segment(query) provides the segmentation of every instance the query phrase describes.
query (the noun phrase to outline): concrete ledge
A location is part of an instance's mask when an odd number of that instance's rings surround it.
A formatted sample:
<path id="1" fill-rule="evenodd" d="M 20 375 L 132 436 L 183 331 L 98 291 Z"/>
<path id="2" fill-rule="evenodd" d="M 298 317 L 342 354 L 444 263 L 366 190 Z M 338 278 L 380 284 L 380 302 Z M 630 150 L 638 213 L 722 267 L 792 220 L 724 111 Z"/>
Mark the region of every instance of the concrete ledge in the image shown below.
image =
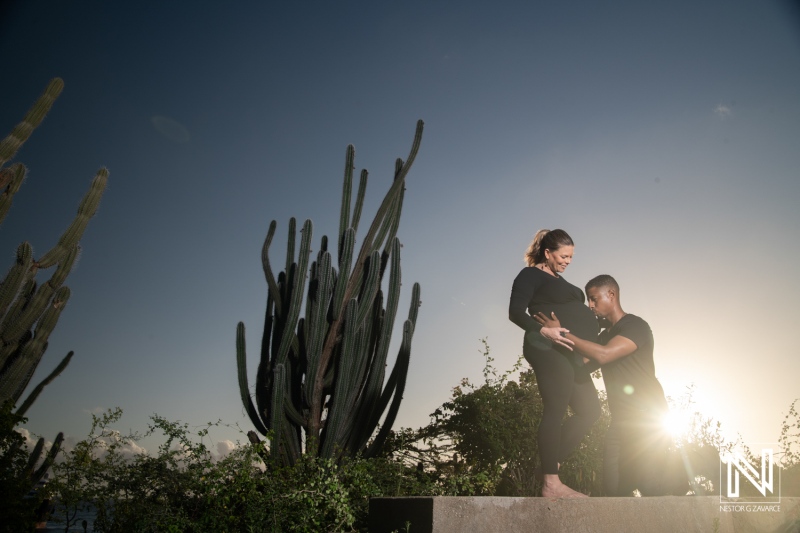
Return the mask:
<path id="1" fill-rule="evenodd" d="M 437 497 L 371 498 L 369 506 L 369 533 L 449 533 L 472 532 L 524 533 L 535 532 L 558 533 L 634 532 L 659 533 L 692 532 L 715 533 L 800 533 L 800 498 L 782 498 L 779 509 L 760 507 L 756 504 L 722 505 L 718 496 L 692 497 L 688 495 L 644 498 L 593 498 L 566 500 L 553 500 L 541 498 L 483 497 Z"/>

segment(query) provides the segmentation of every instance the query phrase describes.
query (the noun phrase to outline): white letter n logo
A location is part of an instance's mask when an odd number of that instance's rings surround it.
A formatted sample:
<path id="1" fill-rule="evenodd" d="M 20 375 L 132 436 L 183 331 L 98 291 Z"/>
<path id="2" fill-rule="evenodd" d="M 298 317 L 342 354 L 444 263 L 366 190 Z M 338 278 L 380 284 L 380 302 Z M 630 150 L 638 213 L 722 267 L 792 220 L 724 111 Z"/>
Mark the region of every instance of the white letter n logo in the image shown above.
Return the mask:
<path id="1" fill-rule="evenodd" d="M 727 469 L 728 476 L 727 485 L 727 489 L 728 497 L 739 497 L 739 471 L 756 487 L 762 496 L 766 496 L 766 489 L 773 493 L 773 450 L 769 448 L 762 449 L 761 468 L 760 476 L 756 469 L 736 452 L 729 459 Z M 732 468 L 736 469 L 735 476 L 734 489 L 731 484 L 732 478 Z M 768 468 L 767 465 L 767 457 L 768 459 Z"/>

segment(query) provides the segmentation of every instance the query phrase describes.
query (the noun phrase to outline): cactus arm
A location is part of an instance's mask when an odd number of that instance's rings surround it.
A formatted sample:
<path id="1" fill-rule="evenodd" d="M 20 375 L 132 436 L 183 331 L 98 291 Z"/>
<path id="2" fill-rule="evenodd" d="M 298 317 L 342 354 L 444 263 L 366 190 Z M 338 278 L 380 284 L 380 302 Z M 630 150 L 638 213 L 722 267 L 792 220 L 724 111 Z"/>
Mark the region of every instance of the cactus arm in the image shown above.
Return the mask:
<path id="1" fill-rule="evenodd" d="M 424 123 L 420 119 L 417 123 L 415 135 L 410 154 L 386 195 L 365 238 L 354 267 L 349 279 L 342 279 L 338 282 L 347 284 L 344 296 L 345 301 L 349 300 L 353 294 L 367 255 L 372 246 L 372 242 L 384 217 L 404 185 L 404 179 L 418 152 L 423 130 Z M 321 401 L 323 397 L 323 388 L 324 372 L 317 373 L 312 396 L 309 430 L 312 434 L 317 434 L 321 426 Z M 340 316 L 333 321 L 320 358 L 320 368 L 327 368 L 342 325 L 342 317 Z"/>
<path id="2" fill-rule="evenodd" d="M 4 316 L 9 307 L 19 293 L 19 291 L 26 279 L 26 275 L 32 263 L 32 250 L 29 243 L 24 242 L 19 245 L 16 255 L 16 261 L 0 285 L 0 316 Z"/>
<path id="3" fill-rule="evenodd" d="M 360 219 L 363 208 L 363 206 L 366 190 L 368 179 L 368 172 L 365 168 L 361 173 L 359 183 L 356 202 L 351 223 L 351 227 L 357 232 Z"/>
<path id="4" fill-rule="evenodd" d="M 36 283 L 34 279 L 27 279 L 16 300 L 8 312 L 0 325 L 0 344 L 2 344 L 2 348 L 0 348 L 0 369 L 4 368 L 8 360 L 16 351 L 21 346 L 28 342 L 33 335 L 30 330 L 25 330 L 22 335 L 16 338 L 7 338 L 4 332 L 8 323 L 13 323 L 29 303 L 36 291 Z"/>
<path id="5" fill-rule="evenodd" d="M 265 241 L 262 247 L 262 265 L 267 283 L 269 292 L 272 296 L 274 302 L 276 315 L 281 315 L 282 309 L 282 302 L 278 285 L 273 274 L 269 260 L 268 252 L 278 224 L 274 220 L 271 221 Z"/>
<path id="6" fill-rule="evenodd" d="M 63 81 L 59 78 L 54 78 L 48 85 L 44 92 L 37 100 L 29 110 L 23 119 L 12 131 L 7 137 L 0 142 L 0 167 L 12 158 L 23 144 L 27 141 L 32 133 L 40 124 L 63 89 Z"/>
<path id="7" fill-rule="evenodd" d="M 28 462 L 26 467 L 26 471 L 33 472 L 36 464 L 40 458 L 42 452 L 44 448 L 45 442 L 45 438 L 39 438 L 36 444 L 33 449 L 29 455 Z"/>
<path id="8" fill-rule="evenodd" d="M 249 387 L 247 375 L 246 360 L 245 326 L 243 322 L 239 322 L 237 326 L 236 337 L 236 353 L 238 381 L 241 399 L 243 404 L 250 419 L 253 424 L 260 433 L 266 434 L 267 430 L 260 418 L 259 414 L 254 405 L 249 391 Z"/>
<path id="9" fill-rule="evenodd" d="M 345 295 L 347 284 L 349 279 L 355 240 L 355 231 L 352 227 L 345 231 L 343 239 L 342 251 L 339 257 L 339 273 L 337 277 L 335 292 L 333 298 L 333 316 L 334 320 L 339 319 L 339 310 L 344 309 Z"/>
<path id="10" fill-rule="evenodd" d="M 412 290 L 412 294 L 409 312 L 409 317 L 404 324 L 404 334 L 397 360 L 394 366 L 383 392 L 377 402 L 368 427 L 375 428 L 379 422 L 380 417 L 386 408 L 392 395 L 397 394 L 396 391 L 398 382 L 402 381 L 401 391 L 405 384 L 405 375 L 402 374 L 407 371 L 408 361 L 403 362 L 403 357 L 410 358 L 410 344 L 418 313 L 418 309 L 420 305 L 420 287 L 418 283 L 415 283 Z M 385 428 L 389 419 L 388 414 L 383 426 Z M 408 354 L 403 348 L 408 343 Z M 401 398 L 395 397 L 395 401 L 399 404 Z M 390 423 L 386 430 L 387 434 L 391 427 Z M 405 363 L 406 368 L 405 372 L 402 368 Z M 391 421 L 393 424 L 394 417 Z"/>
<path id="11" fill-rule="evenodd" d="M 374 359 L 374 355 L 378 337 L 381 327 L 383 309 L 382 305 L 383 299 L 380 290 L 373 301 L 371 319 L 366 322 L 358 337 L 358 345 L 356 349 L 356 356 L 358 361 L 356 381 L 356 385 L 350 392 L 348 403 L 348 424 L 346 428 L 339 436 L 343 452 L 351 456 L 355 456 L 361 445 L 361 435 L 365 430 L 363 422 L 369 420 L 369 409 L 372 404 L 368 396 Z M 381 382 L 378 387 L 378 391 L 380 391 Z M 366 412 L 366 418 L 361 415 Z"/>
<path id="12" fill-rule="evenodd" d="M 0 197 L 0 225 L 3 222 L 13 202 L 13 198 L 20 188 L 24 180 L 26 172 L 26 168 L 21 163 L 17 163 L 6 169 L 0 170 L 0 187 L 6 187 Z"/>
<path id="13" fill-rule="evenodd" d="M 62 432 L 60 432 L 51 446 L 42 463 L 36 471 L 33 471 L 30 477 L 31 485 L 34 486 L 41 480 L 52 465 L 59 451 L 64 440 L 64 436 Z"/>
<path id="14" fill-rule="evenodd" d="M 80 252 L 80 248 L 76 243 L 73 246 L 64 250 L 64 254 L 55 271 L 47 283 L 55 290 L 62 286 L 75 264 Z"/>
<path id="15" fill-rule="evenodd" d="M 54 293 L 53 287 L 46 283 L 38 288 L 31 298 L 27 305 L 22 309 L 18 315 L 14 316 L 15 320 L 9 320 L 14 315 L 8 314 L 2 325 L 2 341 L 8 342 L 14 339 L 18 338 L 32 327 L 36 320 L 44 311 L 48 305 Z"/>
<path id="16" fill-rule="evenodd" d="M 319 280 L 319 268 L 318 261 L 313 261 L 309 271 L 309 276 L 308 291 L 306 297 L 307 303 L 305 307 L 305 315 L 303 319 L 304 323 L 310 325 L 312 321 L 312 305 L 309 305 L 309 302 L 316 298 L 316 294 L 318 290 Z M 299 348 L 304 355 L 310 341 L 309 336 L 310 329 L 304 329 L 304 333 L 301 338 L 303 345 Z M 322 253 L 322 251 L 318 255 L 318 260 Z"/>
<path id="17" fill-rule="evenodd" d="M 285 322 L 286 326 L 283 331 L 281 342 L 275 358 L 276 364 L 280 364 L 284 363 L 288 355 L 289 349 L 292 345 L 295 334 L 291 326 L 297 322 L 300 311 L 306 278 L 305 273 L 308 264 L 310 252 L 310 245 L 312 234 L 312 224 L 310 220 L 306 220 L 302 233 L 301 247 L 297 265 L 291 265 L 296 274 L 295 274 L 290 293 L 291 296 Z M 291 284 L 287 283 L 287 287 Z"/>
<path id="18" fill-rule="evenodd" d="M 33 340 L 40 345 L 48 341 L 49 337 L 56 325 L 60 315 L 67 303 L 71 295 L 69 287 L 63 286 L 56 291 L 50 306 L 46 309 L 37 322 L 34 332 Z"/>
<path id="19" fill-rule="evenodd" d="M 356 279 L 360 277 L 364 262 L 374 247 L 374 240 L 386 216 L 393 207 L 401 190 L 404 186 L 404 179 L 411 165 L 416 158 L 421 140 L 424 123 L 420 119 L 417 123 L 417 128 L 409 157 L 399 172 L 381 204 L 369 230 L 365 237 L 351 276 L 351 280 Z M 345 295 L 346 299 L 352 296 L 352 288 Z"/>
<path id="20" fill-rule="evenodd" d="M 301 428 L 304 422 L 301 415 L 295 408 L 294 403 L 298 395 L 294 390 L 293 381 L 299 381 L 300 374 L 290 362 L 286 370 L 286 388 L 283 403 L 283 417 L 282 421 L 284 438 L 289 464 L 294 464 L 295 460 L 301 455 Z"/>
<path id="21" fill-rule="evenodd" d="M 391 265 L 387 297 L 386 311 L 384 316 L 382 330 L 379 338 L 379 342 L 376 355 L 379 360 L 385 361 L 388 354 L 389 345 L 392 335 L 392 330 L 399 302 L 401 282 L 400 253 L 400 241 L 395 238 L 390 256 L 392 261 Z"/>
<path id="22" fill-rule="evenodd" d="M 96 174 L 88 191 L 80 203 L 76 217 L 62 235 L 57 244 L 37 261 L 37 265 L 41 268 L 47 268 L 59 262 L 78 242 L 82 236 L 90 219 L 95 215 L 107 183 L 109 173 L 107 169 L 101 168 Z"/>
<path id="23" fill-rule="evenodd" d="M 390 228 L 384 251 L 384 252 L 389 253 L 392 247 L 398 231 L 400 218 L 401 216 L 405 189 L 402 189 L 398 200 L 395 214 L 393 218 L 393 222 Z"/>
<path id="24" fill-rule="evenodd" d="M 77 248 L 67 255 L 64 262 L 57 268 L 52 278 L 38 289 L 27 304 L 18 315 L 8 314 L 2 324 L 2 338 L 5 342 L 17 338 L 30 329 L 37 318 L 41 322 L 40 317 L 50 303 L 53 296 L 52 304 L 57 308 L 66 302 L 69 297 L 69 289 L 60 285 L 70 270 L 77 254 Z"/>
<path id="25" fill-rule="evenodd" d="M 334 385 L 334 391 L 331 398 L 331 403 L 326 421 L 326 434 L 322 444 L 322 455 L 330 457 L 333 453 L 347 416 L 348 394 L 355 386 L 355 369 L 357 361 L 353 355 L 356 339 L 357 319 L 359 307 L 357 299 L 349 300 L 345 314 L 346 318 L 345 325 Z"/>
<path id="26" fill-rule="evenodd" d="M 6 363 L 19 352 L 17 351 L 28 342 L 32 336 L 32 333 L 26 331 L 26 335 L 22 338 L 3 345 L 0 349 L 0 361 L 2 361 L 0 368 L 5 368 Z M 0 375 L 0 383 L 1 385 L 3 380 Z"/>
<path id="27" fill-rule="evenodd" d="M 394 174 L 396 180 L 402 170 L 404 163 L 404 162 L 401 158 L 397 158 L 395 161 L 395 169 Z"/>
<path id="28" fill-rule="evenodd" d="M 421 305 L 421 298 L 420 300 L 421 289 L 419 283 L 414 283 L 412 290 L 412 294 L 408 317 L 408 321 L 409 319 L 415 326 L 417 320 L 419 308 Z"/>
<path id="29" fill-rule="evenodd" d="M 405 178 L 419 151 L 424 126 L 424 122 L 421 120 L 417 120 L 415 135 L 409 155 L 397 174 L 397 179 L 405 179 Z"/>
<path id="30" fill-rule="evenodd" d="M 273 432 L 273 436 L 270 447 L 272 456 L 277 459 L 281 453 L 281 439 L 283 432 L 283 422 L 285 418 L 283 406 L 285 394 L 286 373 L 284 364 L 277 364 L 274 369 L 273 374 L 272 409 L 270 415 L 270 428 Z"/>
<path id="31" fill-rule="evenodd" d="M 32 338 L 19 350 L 19 354 L 6 365 L 0 380 L 0 400 L 11 399 L 16 402 L 28 384 L 34 372 L 46 349 L 48 338 L 57 323 L 58 319 L 70 296 L 70 290 L 66 287 L 61 287 L 56 293 L 51 304 L 42 315 L 37 324 Z"/>
<path id="32" fill-rule="evenodd" d="M 400 209 L 402 204 L 402 200 L 404 192 L 404 188 L 400 188 L 395 201 L 391 204 L 386 216 L 384 218 L 377 234 L 373 242 L 372 251 L 380 249 L 385 241 L 386 243 L 384 250 L 388 250 L 391 246 L 391 242 L 394 236 L 392 234 L 392 228 L 396 229 L 399 225 Z"/>
<path id="33" fill-rule="evenodd" d="M 377 247 L 375 243 L 376 238 L 384 224 L 386 218 L 391 212 L 402 184 L 399 180 L 396 180 L 388 191 L 364 240 L 354 265 L 353 271 L 350 278 L 351 282 L 359 279 L 364 261 Z M 348 296 L 355 290 L 351 287 Z"/>
<path id="34" fill-rule="evenodd" d="M 356 324 L 358 328 L 363 327 L 368 315 L 372 310 L 372 304 L 380 286 L 380 255 L 377 251 L 372 254 L 370 259 L 370 263 L 363 286 L 362 294 L 359 297 L 359 313 Z"/>
<path id="35" fill-rule="evenodd" d="M 343 240 L 346 230 L 351 226 L 349 218 L 350 216 L 350 207 L 352 195 L 352 183 L 354 164 L 355 151 L 354 147 L 351 143 L 346 150 L 346 156 L 343 185 L 341 209 L 340 216 L 338 248 L 339 252 L 339 261 L 341 264 Z"/>
<path id="36" fill-rule="evenodd" d="M 24 282 L 20 291 L 17 296 L 16 300 L 13 302 L 0 323 L 0 339 L 6 342 L 13 338 L 6 333 L 8 325 L 14 323 L 22 314 L 29 305 L 37 291 L 38 286 L 34 275 L 31 275 L 31 270 L 25 273 Z M 35 269 L 34 265 L 31 269 Z"/>
<path id="37" fill-rule="evenodd" d="M 273 296 L 272 292 L 268 292 L 260 355 L 261 355 L 259 364 L 257 368 L 255 390 L 255 396 L 257 411 L 262 420 L 266 421 L 265 414 L 268 409 L 269 403 L 269 389 L 271 381 L 270 349 L 274 320 L 273 310 L 274 306 Z"/>
<path id="38" fill-rule="evenodd" d="M 345 293 L 344 299 L 348 300 L 352 297 L 356 287 L 356 282 L 360 277 L 366 259 L 375 247 L 374 242 L 376 236 L 382 226 L 387 215 L 393 208 L 399 194 L 404 186 L 404 179 L 417 154 L 421 140 L 424 123 L 420 120 L 417 124 L 417 128 L 410 155 L 395 179 L 381 204 L 363 243 L 349 279 Z M 323 350 L 323 357 L 330 351 Z M 341 326 L 337 325 L 336 330 Z"/>
<path id="39" fill-rule="evenodd" d="M 6 188 L 11 182 L 15 173 L 8 169 L 0 169 L 0 189 Z M 18 191 L 18 189 L 15 191 L 14 192 Z"/>
<path id="40" fill-rule="evenodd" d="M 298 426 L 302 426 L 305 424 L 305 420 L 302 415 L 300 411 L 290 402 L 285 401 L 284 404 L 285 409 L 285 413 L 289 421 L 293 424 Z"/>
<path id="41" fill-rule="evenodd" d="M 387 392 L 393 393 L 393 398 L 392 403 L 387 413 L 383 424 L 378 434 L 365 452 L 365 457 L 374 457 L 383 445 L 396 418 L 404 390 L 406 381 L 410 358 L 410 345 L 414 327 L 410 320 L 406 320 L 404 324 L 403 339 L 393 371 L 389 381 L 393 386 L 391 387 L 387 385 Z"/>
<path id="42" fill-rule="evenodd" d="M 289 273 L 292 265 L 294 262 L 294 256 L 296 240 L 296 219 L 292 217 L 289 222 L 289 227 L 288 232 L 286 262 L 285 272 Z"/>
<path id="43" fill-rule="evenodd" d="M 21 406 L 16 410 L 16 414 L 20 416 L 24 416 L 28 409 L 37 398 L 43 389 L 54 380 L 57 376 L 61 374 L 68 365 L 75 352 L 70 351 L 62 360 L 56 368 L 43 380 L 42 380 L 28 396 Z"/>
<path id="44" fill-rule="evenodd" d="M 351 449 L 360 450 L 376 428 L 377 421 L 385 408 L 385 403 L 378 412 L 385 373 L 386 363 L 395 318 L 397 311 L 399 300 L 401 280 L 399 241 L 395 239 L 393 244 L 391 265 L 386 308 L 382 318 L 378 323 L 377 343 L 366 380 L 358 412 L 355 417 L 358 422 L 359 428 L 354 434 L 354 440 L 350 445 Z"/>
<path id="45" fill-rule="evenodd" d="M 333 272 L 331 266 L 331 253 L 325 252 L 321 256 L 318 268 L 318 284 L 315 298 L 311 300 L 311 311 L 309 325 L 310 341 L 307 347 L 307 356 L 308 360 L 306 378 L 304 385 L 304 396 L 306 405 L 311 397 L 312 389 L 316 374 L 319 369 L 318 363 L 323 340 L 327 332 L 327 322 L 326 317 L 331 296 L 333 280 Z"/>
<path id="46" fill-rule="evenodd" d="M 375 250 L 385 241 L 384 254 L 384 258 L 387 258 L 399 228 L 399 223 L 402 211 L 405 188 L 404 186 L 399 192 L 397 202 L 393 205 L 389 216 L 387 216 L 375 242 Z M 396 162 L 395 175 L 398 176 L 403 169 L 403 161 L 399 157 Z M 381 266 L 385 268 L 385 261 Z"/>
<path id="47" fill-rule="evenodd" d="M 335 386 L 329 416 L 337 415 L 328 434 L 328 451 L 338 457 L 345 454 L 352 455 L 354 451 L 349 449 L 347 445 L 351 440 L 357 427 L 354 416 L 358 411 L 357 399 L 362 392 L 371 353 L 370 349 L 374 319 L 363 325 L 357 319 L 362 313 L 362 305 L 367 305 L 374 311 L 374 304 L 351 301 L 352 312 L 348 310 L 342 347 L 339 357 Z"/>

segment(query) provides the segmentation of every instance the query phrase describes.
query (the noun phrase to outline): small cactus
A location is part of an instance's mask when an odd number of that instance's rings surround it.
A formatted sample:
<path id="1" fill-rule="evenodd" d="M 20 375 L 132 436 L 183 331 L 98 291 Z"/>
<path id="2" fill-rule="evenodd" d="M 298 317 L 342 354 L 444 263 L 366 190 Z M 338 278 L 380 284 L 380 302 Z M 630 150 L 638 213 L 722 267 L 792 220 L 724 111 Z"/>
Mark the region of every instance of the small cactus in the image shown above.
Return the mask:
<path id="1" fill-rule="evenodd" d="M 393 182 L 364 237 L 360 249 L 356 251 L 355 242 L 362 211 L 368 173 L 362 170 L 354 208 L 351 213 L 352 189 L 355 151 L 351 144 L 347 149 L 335 264 L 324 235 L 315 260 L 309 265 L 313 224 L 309 219 L 303 224 L 298 252 L 295 258 L 296 219 L 290 219 L 285 270 L 275 277 L 268 253 L 277 227 L 275 220 L 271 222 L 262 251 L 262 262 L 268 289 L 265 323 L 254 393 L 251 397 L 247 373 L 244 323 L 238 323 L 236 339 L 238 377 L 242 402 L 255 428 L 270 439 L 270 455 L 281 464 L 292 464 L 304 453 L 338 459 L 359 454 L 369 457 L 379 452 L 395 420 L 403 394 L 410 357 L 410 347 L 420 303 L 420 286 L 414 283 L 408 317 L 403 326 L 403 336 L 396 361 L 389 378 L 385 380 L 388 353 L 400 292 L 400 241 L 396 238 L 402 206 L 406 175 L 417 154 L 424 124 L 419 120 L 409 158 L 396 161 Z M 385 296 L 381 285 L 388 266 L 389 278 Z M 248 435 L 252 442 L 258 442 L 257 436 L 252 431 Z M 299 316 L 305 301 L 304 317 Z M 382 416 L 384 422 L 376 435 Z"/>
<path id="2" fill-rule="evenodd" d="M 48 340 L 70 296 L 70 289 L 63 285 L 75 262 L 80 250 L 78 243 L 90 219 L 96 212 L 108 179 L 108 171 L 103 168 L 98 171 L 88 191 L 79 206 L 77 215 L 53 248 L 35 260 L 30 243 L 22 242 L 17 249 L 16 260 L 0 284 L 0 403 L 10 402 L 16 405 L 29 383 L 48 345 Z M 49 84 L 43 95 L 36 101 L 24 118 L 0 144 L 0 186 L 5 188 L 0 197 L 0 225 L 4 219 L 25 176 L 26 168 L 19 162 L 3 168 L 13 157 L 43 119 L 63 88 L 63 81 L 56 77 Z M 64 438 L 60 432 L 38 469 L 34 467 L 42 456 L 44 440 L 40 439 L 30 456 L 29 468 L 32 484 L 36 484 L 53 461 Z M 16 415 L 22 416 L 45 387 L 65 369 L 74 354 L 70 351 L 60 363 L 29 395 L 16 410 Z M 41 284 L 36 281 L 38 272 L 52 267 L 54 271 L 48 280 Z"/>

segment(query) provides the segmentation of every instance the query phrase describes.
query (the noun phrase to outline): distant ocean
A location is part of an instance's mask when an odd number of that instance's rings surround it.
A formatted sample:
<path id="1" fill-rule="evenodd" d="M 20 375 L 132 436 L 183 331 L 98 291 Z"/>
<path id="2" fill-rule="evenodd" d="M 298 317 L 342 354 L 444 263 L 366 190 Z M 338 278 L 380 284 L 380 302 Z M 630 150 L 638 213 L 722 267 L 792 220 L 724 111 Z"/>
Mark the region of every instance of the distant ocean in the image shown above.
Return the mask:
<path id="1" fill-rule="evenodd" d="M 91 510 L 86 512 L 79 512 L 76 517 L 76 520 L 73 520 L 74 524 L 69 528 L 69 532 L 83 532 L 82 521 L 87 520 L 87 532 L 93 532 L 93 522 L 96 516 L 96 511 Z M 55 531 L 64 532 L 65 530 L 65 526 L 63 522 L 61 524 L 52 520 L 47 520 L 45 529 L 38 529 L 37 531 L 57 532 Z"/>

